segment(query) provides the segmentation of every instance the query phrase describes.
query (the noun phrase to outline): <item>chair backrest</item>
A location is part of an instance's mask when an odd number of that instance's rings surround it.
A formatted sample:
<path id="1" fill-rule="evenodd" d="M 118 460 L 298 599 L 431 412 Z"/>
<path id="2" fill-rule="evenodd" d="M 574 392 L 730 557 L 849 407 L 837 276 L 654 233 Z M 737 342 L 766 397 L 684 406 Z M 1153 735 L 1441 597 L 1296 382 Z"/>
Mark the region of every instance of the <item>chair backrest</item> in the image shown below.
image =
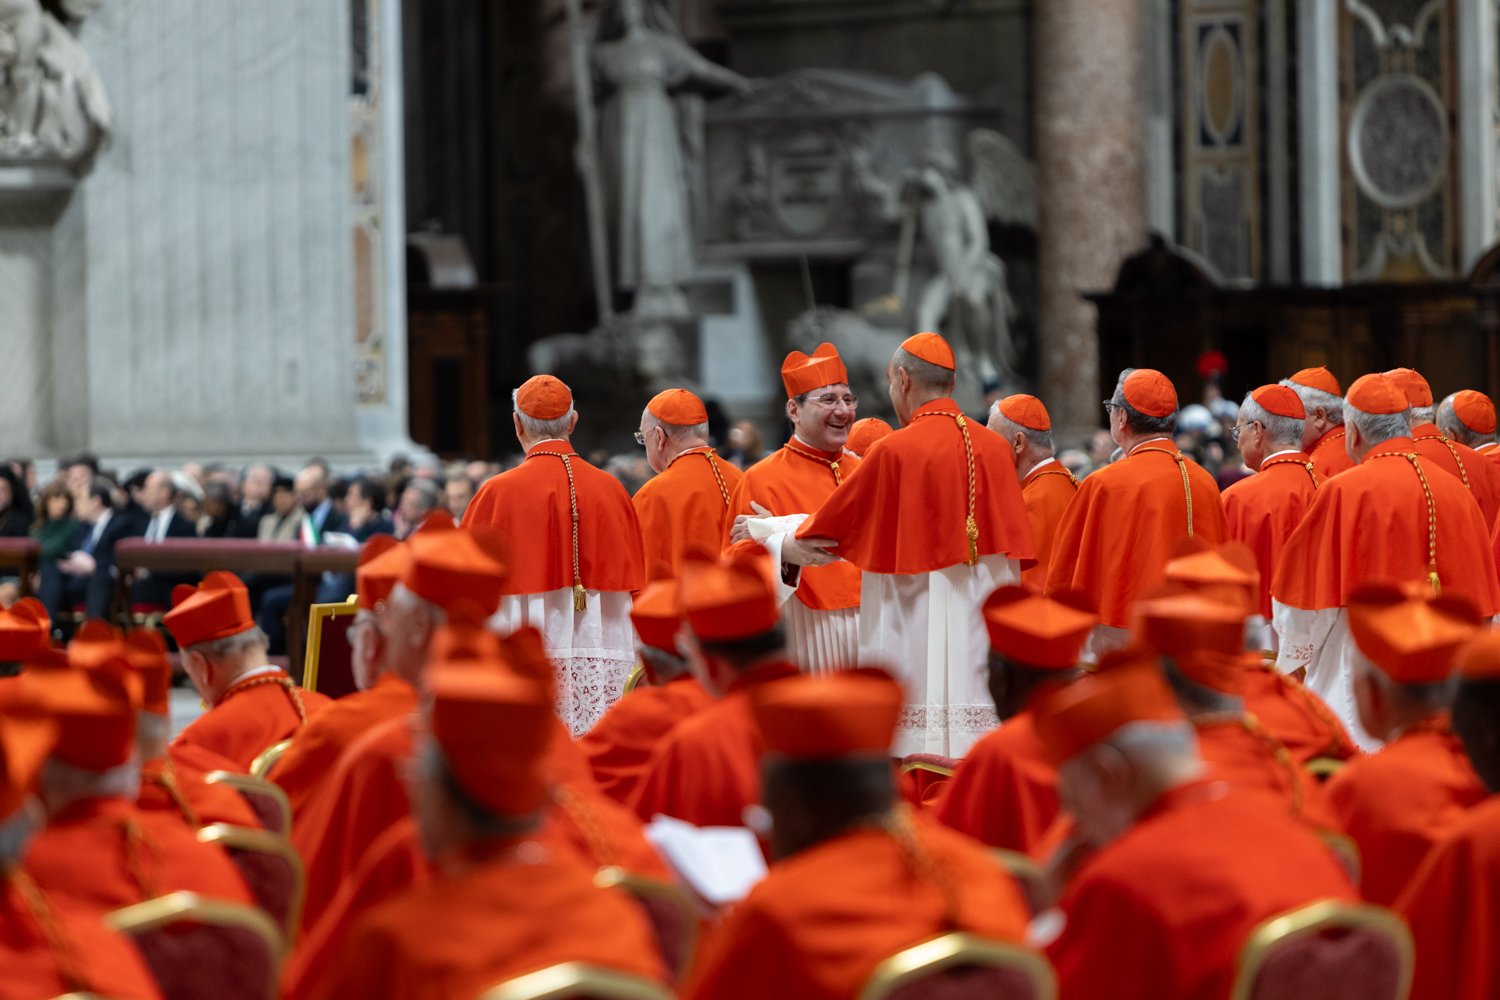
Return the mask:
<path id="1" fill-rule="evenodd" d="M 271 1000 L 276 996 L 282 945 L 280 934 L 267 916 L 253 907 L 209 899 L 182 891 L 144 901 L 106 914 L 105 925 L 133 939 L 167 1000 L 191 1000 L 208 996 L 218 1000 Z"/>
<path id="2" fill-rule="evenodd" d="M 627 694 L 633 691 L 645 681 L 645 675 L 644 664 L 638 660 L 628 675 L 623 686 L 623 694 Z"/>
<path id="3" fill-rule="evenodd" d="M 303 663 L 302 687 L 324 694 L 331 698 L 338 698 L 358 690 L 353 674 L 352 648 L 349 639 L 348 632 L 358 608 L 352 595 L 346 602 L 310 605 L 306 645 Z"/>
<path id="4" fill-rule="evenodd" d="M 664 882 L 630 873 L 618 867 L 611 866 L 600 869 L 595 878 L 596 885 L 625 892 L 641 906 L 652 928 L 663 960 L 675 981 L 681 981 L 690 967 L 696 947 L 699 923 L 696 908 L 691 898 L 681 890 Z"/>
<path id="5" fill-rule="evenodd" d="M 197 831 L 199 842 L 216 844 L 226 851 L 240 872 L 257 903 L 280 926 L 285 945 L 289 948 L 298 926 L 305 889 L 304 867 L 300 856 L 284 836 L 225 824 L 212 824 Z"/>
<path id="6" fill-rule="evenodd" d="M 899 777 L 904 787 L 903 792 L 914 806 L 928 807 L 935 799 L 942 787 L 953 775 L 959 763 L 957 759 L 935 754 L 919 753 L 903 757 L 899 770 Z"/>
<path id="7" fill-rule="evenodd" d="M 1318 756 L 1308 760 L 1304 766 L 1305 770 L 1319 782 L 1325 782 L 1340 771 L 1346 765 L 1346 761 L 1334 757 Z"/>
<path id="8" fill-rule="evenodd" d="M 1030 857 L 1019 852 L 996 848 L 991 848 L 988 853 L 994 860 L 1018 881 L 1030 912 L 1035 916 L 1050 906 L 1055 893 L 1042 866 Z"/>
<path id="9" fill-rule="evenodd" d="M 204 778 L 207 784 L 223 784 L 236 790 L 247 802 L 267 831 L 290 838 L 292 818 L 290 803 L 284 791 L 280 787 L 265 779 L 226 771 L 212 771 Z"/>
<path id="10" fill-rule="evenodd" d="M 1357 887 L 1361 885 L 1362 877 L 1362 856 L 1357 842 L 1348 835 L 1325 830 L 1318 830 L 1317 835 L 1331 851 L 1352 882 Z"/>
<path id="11" fill-rule="evenodd" d="M 1057 994 L 1056 979 L 1050 964 L 1038 953 L 1021 945 L 998 942 L 965 933 L 953 931 L 897 952 L 878 966 L 859 995 L 859 1000 L 1010 1000 L 1055 1000 Z"/>
<path id="12" fill-rule="evenodd" d="M 1413 942 L 1407 925 L 1396 915 L 1378 906 L 1324 900 L 1290 911 L 1262 923 L 1251 934 L 1240 954 L 1231 1000 L 1271 1000 L 1284 997 L 1308 998 L 1312 1000 L 1406 1000 L 1413 976 Z"/>
<path id="13" fill-rule="evenodd" d="M 276 763 L 292 745 L 293 740 L 289 738 L 273 744 L 264 750 L 252 760 L 249 772 L 251 776 L 259 778 L 266 778 Z"/>
<path id="14" fill-rule="evenodd" d="M 638 977 L 581 963 L 566 963 L 553 966 L 495 985 L 481 994 L 478 1000 L 672 1000 L 673 994 L 661 985 Z"/>

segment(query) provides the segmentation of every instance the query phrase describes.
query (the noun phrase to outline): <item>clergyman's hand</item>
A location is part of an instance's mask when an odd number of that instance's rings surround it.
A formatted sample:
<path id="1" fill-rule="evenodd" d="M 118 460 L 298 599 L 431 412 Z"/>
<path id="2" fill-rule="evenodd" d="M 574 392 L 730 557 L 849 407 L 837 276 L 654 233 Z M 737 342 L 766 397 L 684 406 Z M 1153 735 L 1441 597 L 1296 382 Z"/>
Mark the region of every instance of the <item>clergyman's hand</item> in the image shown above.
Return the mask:
<path id="1" fill-rule="evenodd" d="M 790 535 L 782 542 L 781 557 L 784 563 L 801 566 L 825 566 L 841 558 L 828 551 L 838 544 L 837 540 L 826 538 L 812 538 L 800 539 Z"/>
<path id="2" fill-rule="evenodd" d="M 772 511 L 752 500 L 751 505 L 753 513 L 737 515 L 733 523 L 731 533 L 731 542 L 737 542 L 751 540 L 748 523 L 753 520 L 757 520 L 772 516 Z"/>

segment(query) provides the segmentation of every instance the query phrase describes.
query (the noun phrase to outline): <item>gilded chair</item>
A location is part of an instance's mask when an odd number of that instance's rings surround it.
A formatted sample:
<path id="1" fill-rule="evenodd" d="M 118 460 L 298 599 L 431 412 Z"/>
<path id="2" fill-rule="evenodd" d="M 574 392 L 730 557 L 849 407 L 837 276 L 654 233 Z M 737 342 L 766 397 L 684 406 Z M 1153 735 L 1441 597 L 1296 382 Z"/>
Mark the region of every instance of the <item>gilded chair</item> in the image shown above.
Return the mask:
<path id="1" fill-rule="evenodd" d="M 1309 759 L 1305 765 L 1305 770 L 1322 784 L 1327 781 L 1336 774 L 1346 765 L 1346 761 L 1333 757 L 1320 756 Z"/>
<path id="2" fill-rule="evenodd" d="M 1048 907 L 1053 896 L 1053 889 L 1041 865 L 1027 855 L 1015 851 L 993 848 L 988 851 L 993 860 L 1014 877 L 1019 884 L 1031 915 L 1037 915 Z"/>
<path id="3" fill-rule="evenodd" d="M 626 679 L 623 686 L 623 694 L 627 694 L 632 692 L 643 683 L 645 679 L 644 672 L 644 664 L 638 660 Z"/>
<path id="4" fill-rule="evenodd" d="M 1324 899 L 1262 922 L 1251 934 L 1240 953 L 1230 1000 L 1277 1000 L 1293 996 L 1302 1000 L 1407 1000 L 1413 973 L 1413 944 L 1409 929 L 1398 916 L 1380 907 Z"/>
<path id="5" fill-rule="evenodd" d="M 255 830 L 223 824 L 212 824 L 197 831 L 199 842 L 215 844 L 224 849 L 236 866 L 258 904 L 280 926 L 284 941 L 289 947 L 298 927 L 305 886 L 304 868 L 300 856 L 285 837 L 262 830 Z"/>
<path id="6" fill-rule="evenodd" d="M 1039 953 L 1020 945 L 995 941 L 960 932 L 945 934 L 897 952 L 878 966 L 860 993 L 858 1000 L 1048 1000 L 1055 1000 L 1057 994 L 1056 979 L 1049 963 Z"/>
<path id="7" fill-rule="evenodd" d="M 355 596 L 343 602 L 311 605 L 303 663 L 302 685 L 305 689 L 322 693 L 332 698 L 338 698 L 358 690 L 353 675 L 352 647 L 349 638 L 349 629 L 358 610 Z"/>
<path id="8" fill-rule="evenodd" d="M 292 746 L 293 740 L 289 738 L 273 744 L 261 752 L 252 760 L 249 772 L 252 777 L 261 778 L 266 778 L 274 766 L 284 754 Z"/>
<path id="9" fill-rule="evenodd" d="M 223 771 L 212 771 L 204 778 L 207 784 L 221 784 L 234 789 L 245 799 L 267 831 L 290 838 L 292 818 L 290 804 L 285 792 L 271 781 L 253 776 Z"/>
<path id="10" fill-rule="evenodd" d="M 1357 842 L 1347 835 L 1325 830 L 1318 830 L 1317 835 L 1334 855 L 1352 883 L 1357 887 L 1361 884 L 1362 874 L 1362 856 Z"/>
<path id="11" fill-rule="evenodd" d="M 959 763 L 957 759 L 936 754 L 918 753 L 903 757 L 899 770 L 899 778 L 904 796 L 915 806 L 924 806 L 930 804 L 940 790 L 942 785 L 952 777 Z"/>
<path id="12" fill-rule="evenodd" d="M 211 899 L 183 891 L 147 900 L 104 915 L 105 925 L 133 939 L 167 1000 L 195 1000 L 209 996 L 217 1000 L 273 1000 L 276 994 L 283 943 L 277 928 L 265 914 L 253 907 Z"/>
<path id="13" fill-rule="evenodd" d="M 672 1000 L 673 994 L 661 985 L 638 977 L 580 963 L 567 963 L 549 967 L 493 986 L 480 995 L 476 1000 Z"/>
<path id="14" fill-rule="evenodd" d="M 694 902 L 686 893 L 674 886 L 657 880 L 633 874 L 613 865 L 599 869 L 594 882 L 601 887 L 617 889 L 630 895 L 642 908 L 650 923 L 663 959 L 675 981 L 681 981 L 689 969 L 697 943 L 698 917 Z"/>

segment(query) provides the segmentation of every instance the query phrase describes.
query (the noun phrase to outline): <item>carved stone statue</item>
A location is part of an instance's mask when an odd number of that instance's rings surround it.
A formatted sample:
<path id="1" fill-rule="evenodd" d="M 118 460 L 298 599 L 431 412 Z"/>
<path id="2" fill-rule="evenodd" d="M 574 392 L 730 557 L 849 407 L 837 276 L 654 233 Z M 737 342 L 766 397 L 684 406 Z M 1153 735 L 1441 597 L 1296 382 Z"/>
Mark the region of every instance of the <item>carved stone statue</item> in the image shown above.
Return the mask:
<path id="1" fill-rule="evenodd" d="M 689 180 L 684 155 L 684 142 L 671 92 L 689 82 L 744 91 L 750 88 L 749 80 L 702 57 L 683 40 L 665 11 L 653 0 L 612 0 L 601 13 L 592 56 L 595 74 L 605 91 L 600 132 L 608 214 L 611 221 L 616 286 L 635 292 L 634 316 L 643 320 L 684 318 L 689 312 L 680 287 L 693 271 L 693 233 L 689 208 Z"/>
<path id="2" fill-rule="evenodd" d="M 974 130 L 968 138 L 973 180 L 965 184 L 950 152 L 940 146 L 930 149 L 916 177 L 908 179 L 908 191 L 920 222 L 921 235 L 938 266 L 919 296 L 915 317 L 918 330 L 941 330 L 951 341 L 970 350 L 985 391 L 998 388 L 1002 377 L 1015 374 L 1018 353 L 1010 335 L 1009 318 L 1015 308 L 1008 291 L 1005 265 L 990 249 L 987 219 L 1035 226 L 1035 188 L 1031 165 L 1005 137 L 989 130 Z"/>
<path id="3" fill-rule="evenodd" d="M 108 137 L 111 127 L 111 113 L 106 93 L 91 60 L 77 39 L 35 0 L 0 0 L 0 156 L 79 161 L 91 155 Z"/>

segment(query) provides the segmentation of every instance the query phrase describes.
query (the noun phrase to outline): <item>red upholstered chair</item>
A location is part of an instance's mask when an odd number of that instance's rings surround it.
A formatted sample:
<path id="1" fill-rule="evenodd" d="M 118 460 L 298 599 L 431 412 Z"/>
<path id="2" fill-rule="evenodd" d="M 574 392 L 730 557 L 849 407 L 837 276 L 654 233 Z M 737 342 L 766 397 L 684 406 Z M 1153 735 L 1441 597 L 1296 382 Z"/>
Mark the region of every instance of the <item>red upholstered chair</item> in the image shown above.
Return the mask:
<path id="1" fill-rule="evenodd" d="M 1055 976 L 1045 957 L 1023 946 L 993 941 L 964 933 L 949 933 L 897 952 L 878 966 L 859 995 L 859 1000 L 1055 1000 L 1057 993 Z"/>
<path id="2" fill-rule="evenodd" d="M 1413 945 L 1409 929 L 1399 917 L 1381 907 L 1328 900 L 1310 904 L 1266 921 L 1253 931 L 1241 952 L 1231 1000 L 1278 1000 L 1295 997 L 1299 1000 L 1406 1000 L 1413 975 Z"/>
<path id="3" fill-rule="evenodd" d="M 936 754 L 918 753 L 904 757 L 899 769 L 903 796 L 915 806 L 922 807 L 930 804 L 941 789 L 942 784 L 951 778 L 959 763 L 957 759 Z"/>
<path id="4" fill-rule="evenodd" d="M 222 824 L 212 824 L 199 830 L 197 838 L 200 842 L 216 844 L 228 853 L 261 909 L 274 920 L 281 930 L 284 941 L 289 948 L 298 926 L 305 887 L 304 869 L 300 856 L 284 837 L 264 831 Z"/>
<path id="5" fill-rule="evenodd" d="M 344 602 L 310 605 L 306 645 L 303 663 L 302 685 L 305 689 L 318 692 L 335 699 L 359 690 L 354 680 L 349 628 L 353 624 L 357 610 L 354 596 Z"/>
<path id="6" fill-rule="evenodd" d="M 1305 764 L 1305 770 L 1321 783 L 1328 781 L 1332 776 L 1336 774 L 1345 766 L 1346 762 L 1337 758 L 1321 756 L 1312 758 Z"/>
<path id="7" fill-rule="evenodd" d="M 284 837 L 290 837 L 292 817 L 289 801 L 285 793 L 280 787 L 265 779 L 226 771 L 213 771 L 206 776 L 205 781 L 210 784 L 223 784 L 236 790 L 246 800 L 266 830 Z"/>
<path id="8" fill-rule="evenodd" d="M 272 1000 L 276 995 L 282 946 L 281 936 L 269 918 L 256 908 L 209 899 L 181 891 L 107 913 L 105 925 L 133 939 L 167 1000 Z"/>
<path id="9" fill-rule="evenodd" d="M 656 937 L 662 959 L 676 982 L 680 981 L 690 968 L 697 941 L 699 922 L 694 903 L 688 895 L 674 886 L 649 878 L 633 874 L 614 866 L 599 869 L 594 881 L 601 887 L 617 889 L 628 894 L 642 907 Z"/>
<path id="10" fill-rule="evenodd" d="M 568 963 L 549 967 L 499 984 L 486 990 L 477 1000 L 672 1000 L 673 994 L 664 987 L 645 979 L 580 963 Z"/>
<path id="11" fill-rule="evenodd" d="M 1347 835 L 1320 829 L 1317 834 L 1334 855 L 1352 883 L 1357 887 L 1361 884 L 1362 874 L 1362 856 L 1357 842 Z"/>
<path id="12" fill-rule="evenodd" d="M 289 738 L 273 744 L 255 757 L 252 761 L 250 768 L 250 776 L 265 779 L 281 756 L 291 747 L 293 740 Z"/>

